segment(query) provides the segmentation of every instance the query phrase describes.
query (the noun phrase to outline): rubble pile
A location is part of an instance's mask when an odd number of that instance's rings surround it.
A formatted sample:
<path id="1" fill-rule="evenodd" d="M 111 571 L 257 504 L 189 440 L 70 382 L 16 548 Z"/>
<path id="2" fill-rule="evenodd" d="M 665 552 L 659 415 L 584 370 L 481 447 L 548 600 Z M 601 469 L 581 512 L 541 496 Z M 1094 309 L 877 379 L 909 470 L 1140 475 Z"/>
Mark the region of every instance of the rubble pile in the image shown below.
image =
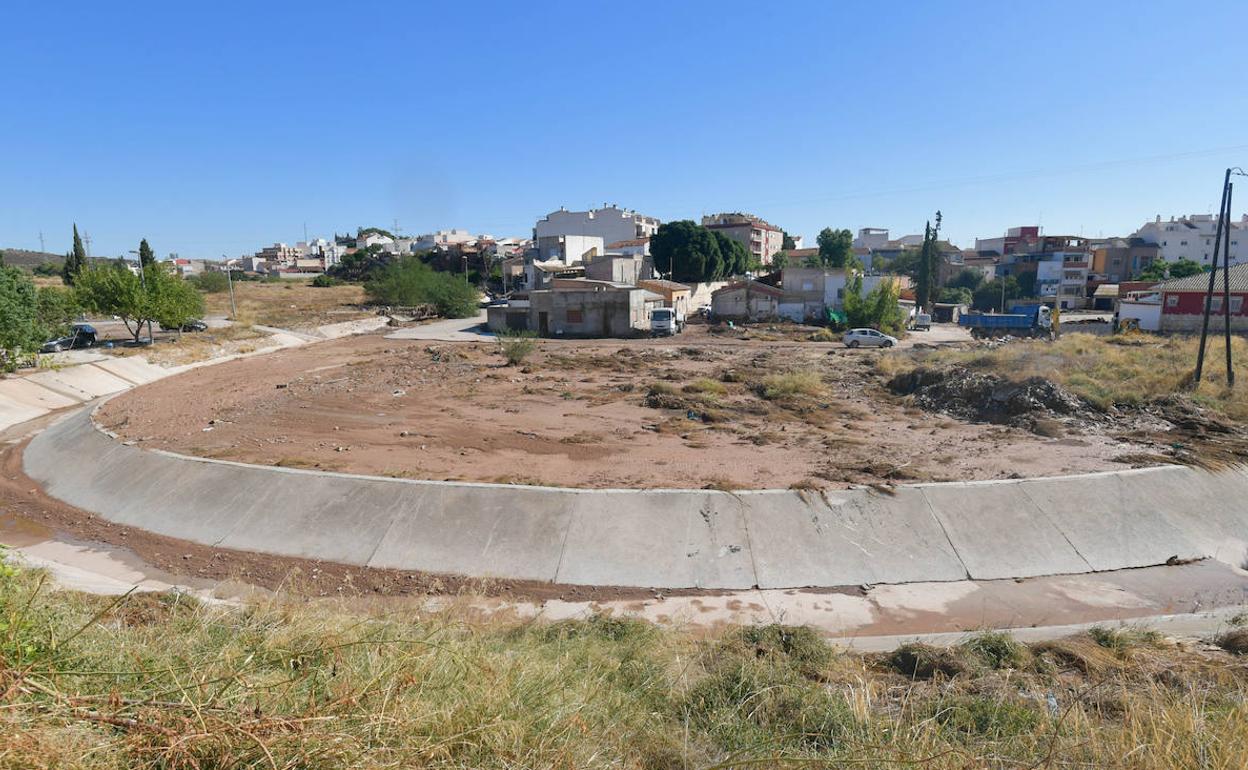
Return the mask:
<path id="1" fill-rule="evenodd" d="M 917 406 L 929 411 L 942 412 L 958 418 L 974 421 L 1027 426 L 1037 417 L 1067 417 L 1080 415 L 1094 410 L 1084 400 L 1046 379 L 1035 377 L 1015 382 L 995 375 L 976 372 L 964 367 L 941 369 L 921 367 L 912 371 L 895 376 L 888 383 L 890 390 L 900 395 L 912 396 Z"/>

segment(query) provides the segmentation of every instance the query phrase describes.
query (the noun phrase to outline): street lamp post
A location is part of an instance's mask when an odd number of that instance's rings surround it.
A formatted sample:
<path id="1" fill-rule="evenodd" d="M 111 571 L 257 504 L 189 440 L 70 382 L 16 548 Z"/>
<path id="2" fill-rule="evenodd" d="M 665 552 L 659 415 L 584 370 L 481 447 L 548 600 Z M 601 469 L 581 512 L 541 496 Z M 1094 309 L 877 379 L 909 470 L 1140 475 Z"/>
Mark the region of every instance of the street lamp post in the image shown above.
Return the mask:
<path id="1" fill-rule="evenodd" d="M 232 285 L 232 270 L 227 256 L 222 254 L 227 274 L 227 282 L 229 289 L 229 293 L 231 308 L 231 315 L 230 320 L 235 322 L 237 315 L 233 290 Z"/>

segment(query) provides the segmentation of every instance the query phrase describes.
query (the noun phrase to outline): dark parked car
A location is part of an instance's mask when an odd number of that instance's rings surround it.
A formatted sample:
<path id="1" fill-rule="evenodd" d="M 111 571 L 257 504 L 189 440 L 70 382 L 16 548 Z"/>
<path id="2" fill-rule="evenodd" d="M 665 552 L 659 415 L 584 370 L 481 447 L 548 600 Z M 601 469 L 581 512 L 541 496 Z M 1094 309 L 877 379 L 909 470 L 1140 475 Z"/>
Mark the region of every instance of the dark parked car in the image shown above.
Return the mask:
<path id="1" fill-rule="evenodd" d="M 180 331 L 185 332 L 199 332 L 207 330 L 207 324 L 201 320 L 191 320 L 181 326 Z M 161 329 L 165 331 L 179 331 L 178 327 L 168 327 L 161 323 Z"/>
<path id="2" fill-rule="evenodd" d="M 97 330 L 89 324 L 77 323 L 72 326 L 71 334 L 48 341 L 40 349 L 40 353 L 52 353 L 61 352 L 65 350 L 87 348 L 94 346 L 97 341 Z"/>

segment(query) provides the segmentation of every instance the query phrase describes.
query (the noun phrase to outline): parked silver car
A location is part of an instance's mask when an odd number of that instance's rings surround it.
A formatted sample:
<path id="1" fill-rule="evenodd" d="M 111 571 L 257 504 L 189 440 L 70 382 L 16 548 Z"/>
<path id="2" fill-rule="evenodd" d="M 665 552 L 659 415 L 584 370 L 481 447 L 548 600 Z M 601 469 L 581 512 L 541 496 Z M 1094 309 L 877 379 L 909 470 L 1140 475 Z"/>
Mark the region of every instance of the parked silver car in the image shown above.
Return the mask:
<path id="1" fill-rule="evenodd" d="M 899 342 L 896 338 L 873 329 L 865 328 L 858 328 L 847 331 L 843 336 L 842 340 L 848 348 L 867 347 L 893 347 Z"/>

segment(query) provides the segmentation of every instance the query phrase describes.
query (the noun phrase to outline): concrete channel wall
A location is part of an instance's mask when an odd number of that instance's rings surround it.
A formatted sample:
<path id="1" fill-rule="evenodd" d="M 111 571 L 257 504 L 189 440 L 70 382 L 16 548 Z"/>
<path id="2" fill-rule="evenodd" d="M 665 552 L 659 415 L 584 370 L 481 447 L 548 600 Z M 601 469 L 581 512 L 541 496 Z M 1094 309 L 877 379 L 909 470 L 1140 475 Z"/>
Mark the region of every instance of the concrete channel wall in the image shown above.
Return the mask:
<path id="1" fill-rule="evenodd" d="M 51 495 L 118 523 L 208 545 L 378 567 L 573 584 L 716 589 L 776 588 L 1010 578 L 1143 567 L 1177 559 L 1212 557 L 1239 566 L 1248 549 L 1248 474 L 1236 470 L 1213 474 L 1180 466 L 1046 479 L 911 485 L 887 494 L 868 489 L 828 491 L 593 490 L 393 479 L 258 466 L 189 457 L 126 445 L 96 426 L 85 408 L 71 414 L 35 437 L 25 450 L 25 468 Z"/>

